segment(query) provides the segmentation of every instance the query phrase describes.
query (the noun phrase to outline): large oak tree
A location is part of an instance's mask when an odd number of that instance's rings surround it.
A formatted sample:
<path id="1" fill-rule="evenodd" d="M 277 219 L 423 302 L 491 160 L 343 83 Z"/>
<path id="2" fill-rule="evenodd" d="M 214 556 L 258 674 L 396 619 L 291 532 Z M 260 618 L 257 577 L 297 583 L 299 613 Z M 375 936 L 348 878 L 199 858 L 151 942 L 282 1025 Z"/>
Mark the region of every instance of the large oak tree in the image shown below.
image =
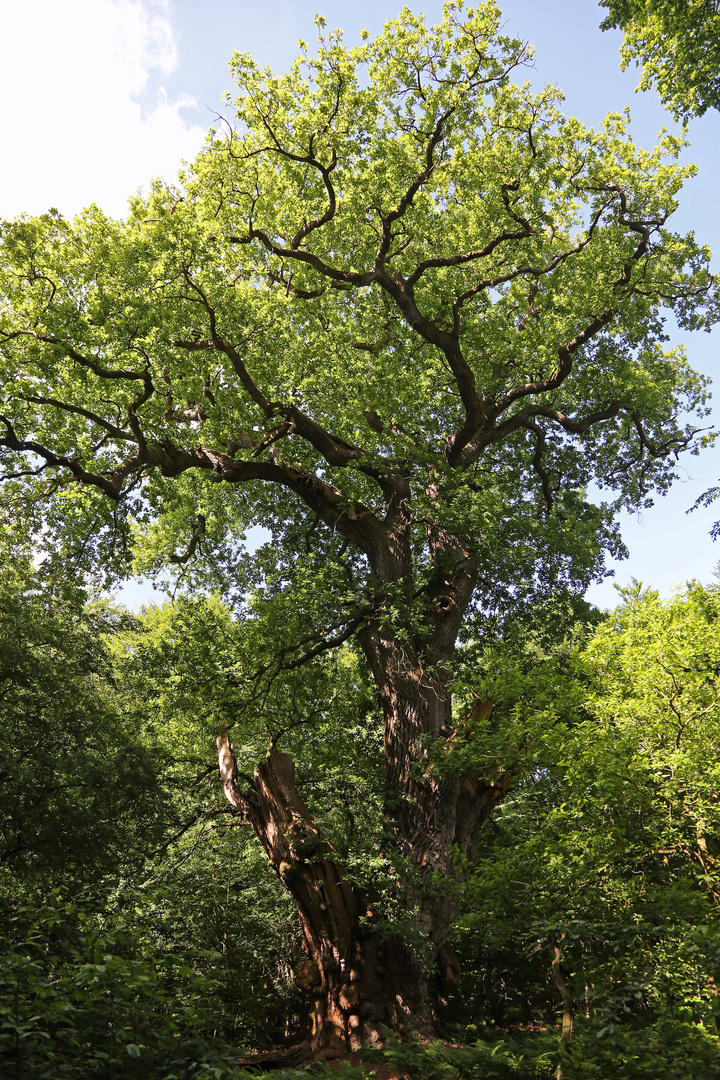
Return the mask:
<path id="1" fill-rule="evenodd" d="M 557 91 L 534 93 L 517 79 L 530 50 L 500 35 L 498 8 L 450 3 L 434 30 L 406 10 L 376 40 L 348 50 L 333 33 L 279 78 L 239 54 L 231 62 L 240 89 L 234 128 L 221 126 L 176 187 L 159 183 L 118 222 L 93 207 L 70 224 L 54 212 L 3 226 L 0 343 L 3 357 L 2 446 L 4 503 L 56 554 L 108 575 L 126 572 L 134 551 L 143 569 L 178 568 L 189 589 L 222 582 L 243 613 L 248 641 L 264 627 L 254 666 L 245 659 L 226 677 L 243 691 L 243 709 L 271 732 L 270 749 L 253 762 L 233 749 L 233 730 L 219 733 L 220 769 L 227 798 L 248 818 L 298 909 L 307 959 L 300 974 L 313 999 L 313 1046 L 378 1040 L 384 1023 L 426 1030 L 432 1022 L 428 972 L 435 959 L 453 974 L 444 946 L 458 907 L 457 881 L 481 827 L 512 781 L 513 762 L 453 756 L 469 729 L 489 723 L 492 701 L 452 701 L 458 636 L 476 633 L 487 613 L 524 605 L 551 589 L 583 587 L 602 570 L 604 553 L 620 549 L 613 518 L 621 505 L 638 506 L 672 482 L 678 454 L 703 440 L 688 416 L 704 414 L 705 386 L 678 350 L 667 350 L 662 310 L 673 309 L 682 326 L 707 326 L 718 314 L 707 250 L 666 228 L 687 169 L 677 167 L 678 142 L 665 136 L 652 152 L 635 148 L 619 115 L 594 132 L 559 114 Z M 279 748 L 284 732 L 305 723 L 308 740 L 322 703 L 289 691 L 283 712 L 277 689 L 352 638 L 364 659 L 384 721 L 385 850 L 407 867 L 396 887 L 397 932 L 376 929 L 374 889 L 350 875 L 295 785 L 293 758 Z M 266 525 L 274 539 L 253 558 L 242 542 L 252 524 Z"/>

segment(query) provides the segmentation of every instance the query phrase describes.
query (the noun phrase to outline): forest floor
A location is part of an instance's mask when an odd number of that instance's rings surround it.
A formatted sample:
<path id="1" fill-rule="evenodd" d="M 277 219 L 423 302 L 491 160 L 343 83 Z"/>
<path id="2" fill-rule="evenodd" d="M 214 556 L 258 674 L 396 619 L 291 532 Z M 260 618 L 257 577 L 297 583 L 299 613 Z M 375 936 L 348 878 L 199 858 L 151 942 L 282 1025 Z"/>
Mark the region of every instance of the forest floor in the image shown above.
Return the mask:
<path id="1" fill-rule="evenodd" d="M 353 1070 L 357 1070 L 358 1080 L 371 1075 L 379 1080 L 412 1080 L 411 1074 L 395 1065 L 376 1063 L 371 1063 L 362 1059 L 356 1053 L 346 1058 L 337 1059 L 327 1063 L 329 1067 L 340 1070 L 345 1062 L 349 1063 Z"/>
<path id="2" fill-rule="evenodd" d="M 396 1062 L 369 1061 L 358 1053 L 322 1052 L 314 1059 L 301 1055 L 306 1048 L 302 1045 L 282 1051 L 269 1051 L 246 1057 L 238 1057 L 238 1062 L 245 1067 L 262 1068 L 269 1070 L 264 1076 L 271 1076 L 275 1070 L 286 1068 L 305 1068 L 311 1076 L 315 1067 L 325 1077 L 328 1071 L 340 1073 L 344 1079 L 350 1071 L 360 1080 L 371 1077 L 375 1080 L 414 1080 L 412 1073 L 406 1066 Z M 457 1043 L 444 1043 L 446 1047 L 458 1047 Z"/>
<path id="3" fill-rule="evenodd" d="M 328 1057 L 320 1056 L 315 1061 L 307 1060 L 301 1066 L 309 1069 L 311 1074 L 314 1064 L 324 1071 L 329 1070 L 346 1073 L 349 1068 L 357 1074 L 358 1080 L 371 1076 L 377 1080 L 413 1080 L 409 1072 L 396 1064 L 366 1061 L 358 1053 Z M 300 1067 L 300 1063 L 294 1061 L 290 1054 L 283 1062 L 278 1053 L 273 1051 L 262 1054 L 258 1054 L 247 1057 L 238 1057 L 238 1062 L 245 1067 L 275 1069 L 286 1067 Z"/>

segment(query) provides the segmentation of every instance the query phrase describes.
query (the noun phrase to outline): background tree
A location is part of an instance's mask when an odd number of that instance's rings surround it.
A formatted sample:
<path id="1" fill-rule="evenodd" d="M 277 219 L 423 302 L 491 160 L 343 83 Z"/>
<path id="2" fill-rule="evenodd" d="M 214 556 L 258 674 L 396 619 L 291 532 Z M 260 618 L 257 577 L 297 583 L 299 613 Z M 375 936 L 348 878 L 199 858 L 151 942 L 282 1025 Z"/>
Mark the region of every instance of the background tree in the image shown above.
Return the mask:
<path id="1" fill-rule="evenodd" d="M 511 679 L 512 659 L 506 660 L 503 684 L 516 698 L 521 692 L 527 712 L 544 704 L 548 712 L 544 736 L 534 741 L 536 770 L 528 773 L 483 835 L 465 897 L 465 909 L 451 940 L 466 961 L 463 979 L 449 1005 L 449 1015 L 475 1023 L 491 1018 L 501 1029 L 517 1023 L 550 1025 L 565 1010 L 552 966 L 556 956 L 562 965 L 573 1024 L 570 1059 L 563 1066 L 563 1075 L 584 1076 L 621 1072 L 632 1077 L 716 1075 L 720 1060 L 716 982 L 720 928 L 718 920 L 720 831 L 716 747 L 720 717 L 718 673 L 719 592 L 695 584 L 663 603 L 653 591 L 627 590 L 622 604 L 583 642 L 577 635 L 549 651 L 534 636 L 513 645 L 518 673 Z M 493 687 L 493 650 L 476 649 L 472 656 L 501 700 L 502 686 Z"/>
<path id="2" fill-rule="evenodd" d="M 102 637 L 116 634 L 123 617 L 101 605 L 85 609 L 86 595 L 70 581 L 48 583 L 39 572 L 20 561 L 3 564 L 0 578 L 0 864 L 11 867 L 15 880 L 47 885 L 59 872 L 72 876 L 79 885 L 120 867 L 142 864 L 150 850 L 161 842 L 176 820 L 159 780 L 166 760 L 141 732 L 141 724 L 118 695 L 110 655 Z"/>
<path id="3" fill-rule="evenodd" d="M 282 886 L 267 880 L 267 861 L 246 824 L 232 817 L 216 781 L 217 757 L 197 706 L 202 674 L 195 649 L 192 693 L 183 686 L 181 664 L 172 662 L 172 621 L 164 611 L 136 617 L 99 601 L 88 603 L 85 593 L 66 573 L 54 580 L 44 565 L 33 567 L 27 551 L 0 532 L 3 557 L 0 584 L 0 1074 L 19 1080 L 96 1075 L 189 1075 L 204 1065 L 227 1077 L 241 1074 L 223 1041 L 265 1047 L 298 1035 L 306 1012 L 291 978 L 300 953 L 296 920 Z M 194 618 L 199 633 L 208 619 Z"/>
<path id="4" fill-rule="evenodd" d="M 141 569 L 179 568 L 185 588 L 220 585 L 246 623 L 232 669 L 235 715 L 271 734 L 265 749 L 245 763 L 221 731 L 220 768 L 228 800 L 246 816 L 299 911 L 308 963 L 302 975 L 313 999 L 313 1046 L 378 1041 L 383 1024 L 431 1029 L 428 969 L 442 953 L 460 902 L 455 883 L 485 821 L 514 779 L 516 739 L 502 759 L 438 770 L 435 744 L 455 746 L 492 703 L 453 700 L 457 634 L 480 633 L 486 613 L 532 602 L 550 589 L 581 588 L 602 570 L 604 552 L 622 550 L 612 524 L 617 508 L 639 505 L 672 482 L 677 454 L 698 444 L 698 430 L 679 417 L 704 414 L 705 387 L 678 350 L 666 352 L 661 308 L 672 307 L 682 325 L 696 329 L 715 320 L 718 308 L 706 250 L 665 228 L 687 170 L 673 164 L 680 144 L 668 136 L 650 153 L 633 147 L 618 116 L 597 133 L 559 115 L 553 90 L 536 95 L 510 81 L 528 50 L 498 34 L 499 12 L 491 2 L 470 10 L 451 2 L 434 30 L 406 11 L 376 40 L 348 50 L 331 34 L 280 79 L 236 54 L 238 129 L 215 135 L 177 188 L 158 184 L 125 221 L 111 221 L 93 207 L 71 225 L 54 214 L 4 225 L 0 340 L 7 378 L 2 407 L 5 498 L 58 558 L 71 558 L 100 577 L 127 572 L 134 551 Z M 312 741 L 315 723 L 340 705 L 317 698 L 328 686 L 322 658 L 354 637 L 384 725 L 383 775 L 378 781 L 389 831 L 382 844 L 391 862 L 405 861 L 395 887 L 395 929 L 374 925 L 375 892 L 351 873 L 297 788 L 288 732 Z M 272 542 L 251 558 L 241 547 L 246 527 L 258 521 L 272 531 Z M 599 507 L 585 496 L 592 481 L 612 492 Z"/>
<path id="5" fill-rule="evenodd" d="M 609 13 L 601 25 L 602 29 L 620 28 L 624 34 L 621 56 L 623 70 L 633 62 L 644 67 L 639 89 L 656 88 L 662 101 L 679 118 L 686 120 L 693 116 L 701 116 L 710 108 L 720 109 L 720 6 L 717 0 L 600 0 Z"/>

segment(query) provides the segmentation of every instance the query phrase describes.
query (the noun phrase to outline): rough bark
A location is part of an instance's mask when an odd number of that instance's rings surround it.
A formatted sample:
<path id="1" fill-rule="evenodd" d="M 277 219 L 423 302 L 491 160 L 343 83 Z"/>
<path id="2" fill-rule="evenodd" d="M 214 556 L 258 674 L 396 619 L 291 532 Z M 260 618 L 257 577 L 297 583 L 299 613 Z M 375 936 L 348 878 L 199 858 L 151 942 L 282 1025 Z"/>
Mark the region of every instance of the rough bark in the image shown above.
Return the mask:
<path id="1" fill-rule="evenodd" d="M 429 741 L 453 738 L 451 696 L 441 680 L 409 646 L 401 648 L 376 620 L 368 620 L 359 639 L 374 675 L 385 714 L 385 766 L 386 812 L 394 830 L 396 847 L 407 863 L 402 900 L 422 944 L 415 948 L 400 936 L 389 938 L 373 932 L 375 901 L 349 880 L 342 862 L 318 828 L 296 787 L 292 757 L 272 749 L 244 789 L 240 784 L 232 745 L 224 732 L 218 737 L 219 767 L 227 799 L 247 817 L 298 910 L 306 958 L 297 973 L 298 982 L 312 999 L 310 1044 L 312 1051 L 382 1043 L 384 1028 L 430 1035 L 433 1028 L 433 1004 L 430 989 L 432 968 L 437 965 L 441 985 L 457 976 L 457 960 L 446 947 L 448 934 L 459 909 L 459 890 L 447 886 L 458 877 L 453 851 L 471 856 L 480 826 L 509 787 L 509 776 L 493 777 L 470 773 L 435 776 L 428 759 Z M 486 717 L 493 704 L 485 701 L 478 706 Z"/>
<path id="2" fill-rule="evenodd" d="M 295 902 L 302 929 L 305 958 L 296 974 L 298 984 L 311 996 L 310 1050 L 315 1054 L 327 1049 L 355 1049 L 366 1044 L 381 1044 L 384 1026 L 399 1029 L 429 1019 L 427 986 L 419 960 L 399 941 L 388 941 L 373 933 L 371 926 L 374 913 L 362 891 L 349 881 L 333 847 L 322 837 L 295 785 L 293 761 L 289 755 L 272 750 L 255 771 L 252 784 L 243 790 L 239 782 L 233 746 L 225 732 L 218 737 L 219 766 L 226 797 L 248 818 L 267 853 L 270 862 Z"/>
<path id="3" fill-rule="evenodd" d="M 565 980 L 561 964 L 562 955 L 560 946 L 554 946 L 551 967 L 552 979 L 561 996 L 562 1006 L 561 1050 L 566 1053 L 570 1053 L 573 1025 L 573 1002 L 571 993 Z M 556 1073 L 556 1080 L 561 1080 L 562 1074 L 562 1064 L 559 1062 Z"/>
<path id="4" fill-rule="evenodd" d="M 424 591 L 422 617 L 398 629 L 390 609 L 366 616 L 357 639 L 373 677 L 384 716 L 385 774 L 385 810 L 394 846 L 406 865 L 400 901 L 412 920 L 415 943 L 372 932 L 375 901 L 349 880 L 336 852 L 320 832 L 295 785 L 293 759 L 272 749 L 244 791 L 240 786 L 232 746 L 225 733 L 218 738 L 220 770 L 227 798 L 247 816 L 299 913 L 306 956 L 297 979 L 312 997 L 312 1049 L 380 1043 L 383 1027 L 429 1035 L 434 1025 L 430 975 L 436 965 L 442 984 L 458 966 L 447 963 L 447 938 L 461 905 L 456 854 L 471 857 L 480 827 L 509 788 L 510 776 L 441 770 L 432 761 L 433 748 L 455 736 L 448 676 L 460 626 L 478 580 L 476 566 L 460 542 L 430 525 L 427 534 L 436 568 Z M 388 510 L 385 541 L 370 548 L 369 563 L 381 590 L 388 581 L 405 591 L 410 607 L 413 594 L 406 479 L 398 473 L 387 484 Z M 478 701 L 469 720 L 487 719 L 493 703 Z"/>
<path id="5" fill-rule="evenodd" d="M 293 898 L 299 914 L 306 957 L 298 972 L 298 983 L 311 994 L 313 1003 L 310 1039 L 313 1051 L 332 1045 L 344 1046 L 352 1042 L 362 1023 L 359 1014 L 357 947 L 358 918 L 362 901 L 357 889 L 349 882 L 332 846 L 322 837 L 295 785 L 294 762 L 290 756 L 272 749 L 254 773 L 252 784 L 244 791 L 239 784 L 234 751 L 226 732 L 218 735 L 219 767 L 226 796 L 247 817 L 266 852 L 270 863 Z"/>

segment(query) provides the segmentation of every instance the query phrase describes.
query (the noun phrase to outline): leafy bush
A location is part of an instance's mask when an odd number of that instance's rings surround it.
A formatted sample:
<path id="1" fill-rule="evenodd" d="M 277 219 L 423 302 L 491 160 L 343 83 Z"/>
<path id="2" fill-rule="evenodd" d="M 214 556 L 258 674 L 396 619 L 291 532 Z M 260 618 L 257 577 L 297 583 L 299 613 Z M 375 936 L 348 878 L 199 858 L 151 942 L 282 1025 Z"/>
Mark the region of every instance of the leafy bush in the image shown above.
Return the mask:
<path id="1" fill-rule="evenodd" d="M 70 901 L 56 889 L 36 911 L 23 910 L 10 920 L 0 959 L 0 1074 L 7 1080 L 68 1080 L 96 1076 L 116 1080 L 129 1076 L 174 1080 L 199 1077 L 233 1080 L 244 1075 L 228 1047 L 213 1037 L 214 998 L 218 983 L 202 970 L 203 963 L 214 958 L 208 952 L 165 952 L 154 956 L 141 953 L 131 930 L 119 917 L 100 929 L 89 892 Z"/>
<path id="2" fill-rule="evenodd" d="M 553 1033 L 537 1033 L 520 1033 L 516 1038 L 506 1034 L 488 1041 L 477 1039 L 472 1045 L 454 1046 L 439 1042 L 421 1043 L 417 1041 L 401 1043 L 392 1038 L 387 1049 L 365 1048 L 360 1055 L 370 1063 L 385 1064 L 416 1080 L 547 1080 L 555 1075 L 558 1054 L 557 1039 Z"/>

